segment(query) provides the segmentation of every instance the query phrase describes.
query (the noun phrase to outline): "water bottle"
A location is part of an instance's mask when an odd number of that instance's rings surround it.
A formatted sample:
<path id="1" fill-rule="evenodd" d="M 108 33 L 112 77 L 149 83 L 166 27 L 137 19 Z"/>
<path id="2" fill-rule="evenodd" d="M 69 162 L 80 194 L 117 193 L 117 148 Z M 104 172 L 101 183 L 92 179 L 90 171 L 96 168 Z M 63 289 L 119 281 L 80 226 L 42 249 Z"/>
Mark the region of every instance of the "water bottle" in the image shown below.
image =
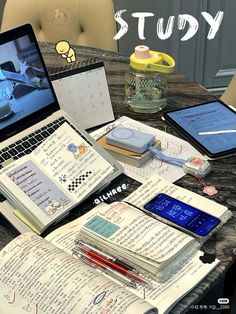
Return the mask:
<path id="1" fill-rule="evenodd" d="M 130 57 L 130 65 L 126 68 L 125 77 L 125 105 L 132 111 L 142 113 L 155 113 L 163 109 L 167 104 L 167 85 L 166 74 L 173 72 L 175 65 L 174 59 L 169 55 L 159 52 L 149 50 L 149 47 L 143 45 L 135 47 L 135 52 Z"/>

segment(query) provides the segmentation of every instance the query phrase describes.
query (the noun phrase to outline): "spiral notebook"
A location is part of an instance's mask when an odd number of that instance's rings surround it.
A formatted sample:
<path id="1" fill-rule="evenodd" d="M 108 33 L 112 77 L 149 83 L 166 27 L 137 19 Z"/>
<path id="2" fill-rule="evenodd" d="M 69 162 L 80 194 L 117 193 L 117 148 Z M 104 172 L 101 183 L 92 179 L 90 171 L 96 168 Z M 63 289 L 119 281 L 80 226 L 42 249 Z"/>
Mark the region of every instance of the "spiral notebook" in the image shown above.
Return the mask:
<path id="1" fill-rule="evenodd" d="M 80 124 L 85 130 L 108 122 L 114 120 L 114 116 L 110 96 L 103 62 L 100 62 L 96 59 L 90 59 L 81 61 L 58 68 L 54 68 L 50 73 L 50 77 L 58 99 L 60 106 L 64 110 L 74 118 L 76 122 Z"/>

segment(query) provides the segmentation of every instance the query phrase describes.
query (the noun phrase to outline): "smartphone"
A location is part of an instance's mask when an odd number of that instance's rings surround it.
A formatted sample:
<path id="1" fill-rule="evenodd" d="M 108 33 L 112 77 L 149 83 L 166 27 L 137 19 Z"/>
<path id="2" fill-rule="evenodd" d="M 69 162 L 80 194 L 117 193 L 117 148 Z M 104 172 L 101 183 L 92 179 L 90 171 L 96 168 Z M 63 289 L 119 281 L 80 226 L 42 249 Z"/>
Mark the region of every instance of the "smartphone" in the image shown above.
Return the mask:
<path id="1" fill-rule="evenodd" d="M 153 199 L 144 205 L 144 209 L 162 218 L 167 221 L 171 222 L 171 224 L 194 235 L 202 237 L 208 236 L 221 222 L 219 219 L 196 208 L 172 197 L 166 194 L 160 193 Z"/>

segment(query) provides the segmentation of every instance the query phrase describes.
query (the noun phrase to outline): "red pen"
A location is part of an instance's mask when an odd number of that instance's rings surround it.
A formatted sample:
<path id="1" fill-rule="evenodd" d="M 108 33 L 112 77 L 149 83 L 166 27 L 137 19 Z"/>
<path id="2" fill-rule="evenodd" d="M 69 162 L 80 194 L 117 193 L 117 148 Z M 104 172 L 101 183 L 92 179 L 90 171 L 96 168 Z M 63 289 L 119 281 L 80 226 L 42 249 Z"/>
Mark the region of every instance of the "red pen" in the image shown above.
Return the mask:
<path id="1" fill-rule="evenodd" d="M 136 282 L 135 282 L 126 276 L 114 270 L 110 267 L 93 258 L 82 252 L 78 250 L 74 249 L 73 250 L 73 254 L 80 258 L 87 264 L 98 269 L 116 279 L 127 286 L 134 288 L 137 288 Z"/>
<path id="2" fill-rule="evenodd" d="M 132 279 L 141 285 L 146 286 L 144 287 L 150 288 L 151 286 L 149 282 L 148 282 L 143 278 L 137 274 L 129 270 L 102 256 L 90 249 L 89 249 L 82 246 L 78 249 L 86 254 L 96 260 L 108 266 L 126 276 Z"/>
<path id="3" fill-rule="evenodd" d="M 134 271 L 135 272 L 134 268 L 129 265 L 128 265 L 124 262 L 113 256 L 100 250 L 96 247 L 95 247 L 90 244 L 83 242 L 85 241 L 80 240 L 76 240 L 75 242 L 79 247 L 83 246 L 87 248 L 93 250 L 91 251 L 95 252 L 109 260 L 110 260 L 121 266 L 122 266 L 128 270 Z"/>

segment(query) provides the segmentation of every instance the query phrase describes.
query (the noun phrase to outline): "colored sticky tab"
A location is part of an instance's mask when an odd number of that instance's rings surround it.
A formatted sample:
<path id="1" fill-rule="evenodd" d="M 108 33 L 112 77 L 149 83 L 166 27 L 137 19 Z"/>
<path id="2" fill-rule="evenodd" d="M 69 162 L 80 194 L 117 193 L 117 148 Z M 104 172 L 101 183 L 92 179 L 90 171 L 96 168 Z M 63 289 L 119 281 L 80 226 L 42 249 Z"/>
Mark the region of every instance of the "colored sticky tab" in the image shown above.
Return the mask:
<path id="1" fill-rule="evenodd" d="M 14 212 L 15 215 L 23 222 L 35 232 L 35 233 L 39 234 L 41 233 L 40 230 L 35 227 L 20 211 L 21 210 L 15 209 Z"/>
<path id="2" fill-rule="evenodd" d="M 118 230 L 120 229 L 120 227 L 101 217 L 97 215 L 90 220 L 83 226 L 94 232 L 100 235 L 105 238 L 109 238 L 112 235 Z"/>

